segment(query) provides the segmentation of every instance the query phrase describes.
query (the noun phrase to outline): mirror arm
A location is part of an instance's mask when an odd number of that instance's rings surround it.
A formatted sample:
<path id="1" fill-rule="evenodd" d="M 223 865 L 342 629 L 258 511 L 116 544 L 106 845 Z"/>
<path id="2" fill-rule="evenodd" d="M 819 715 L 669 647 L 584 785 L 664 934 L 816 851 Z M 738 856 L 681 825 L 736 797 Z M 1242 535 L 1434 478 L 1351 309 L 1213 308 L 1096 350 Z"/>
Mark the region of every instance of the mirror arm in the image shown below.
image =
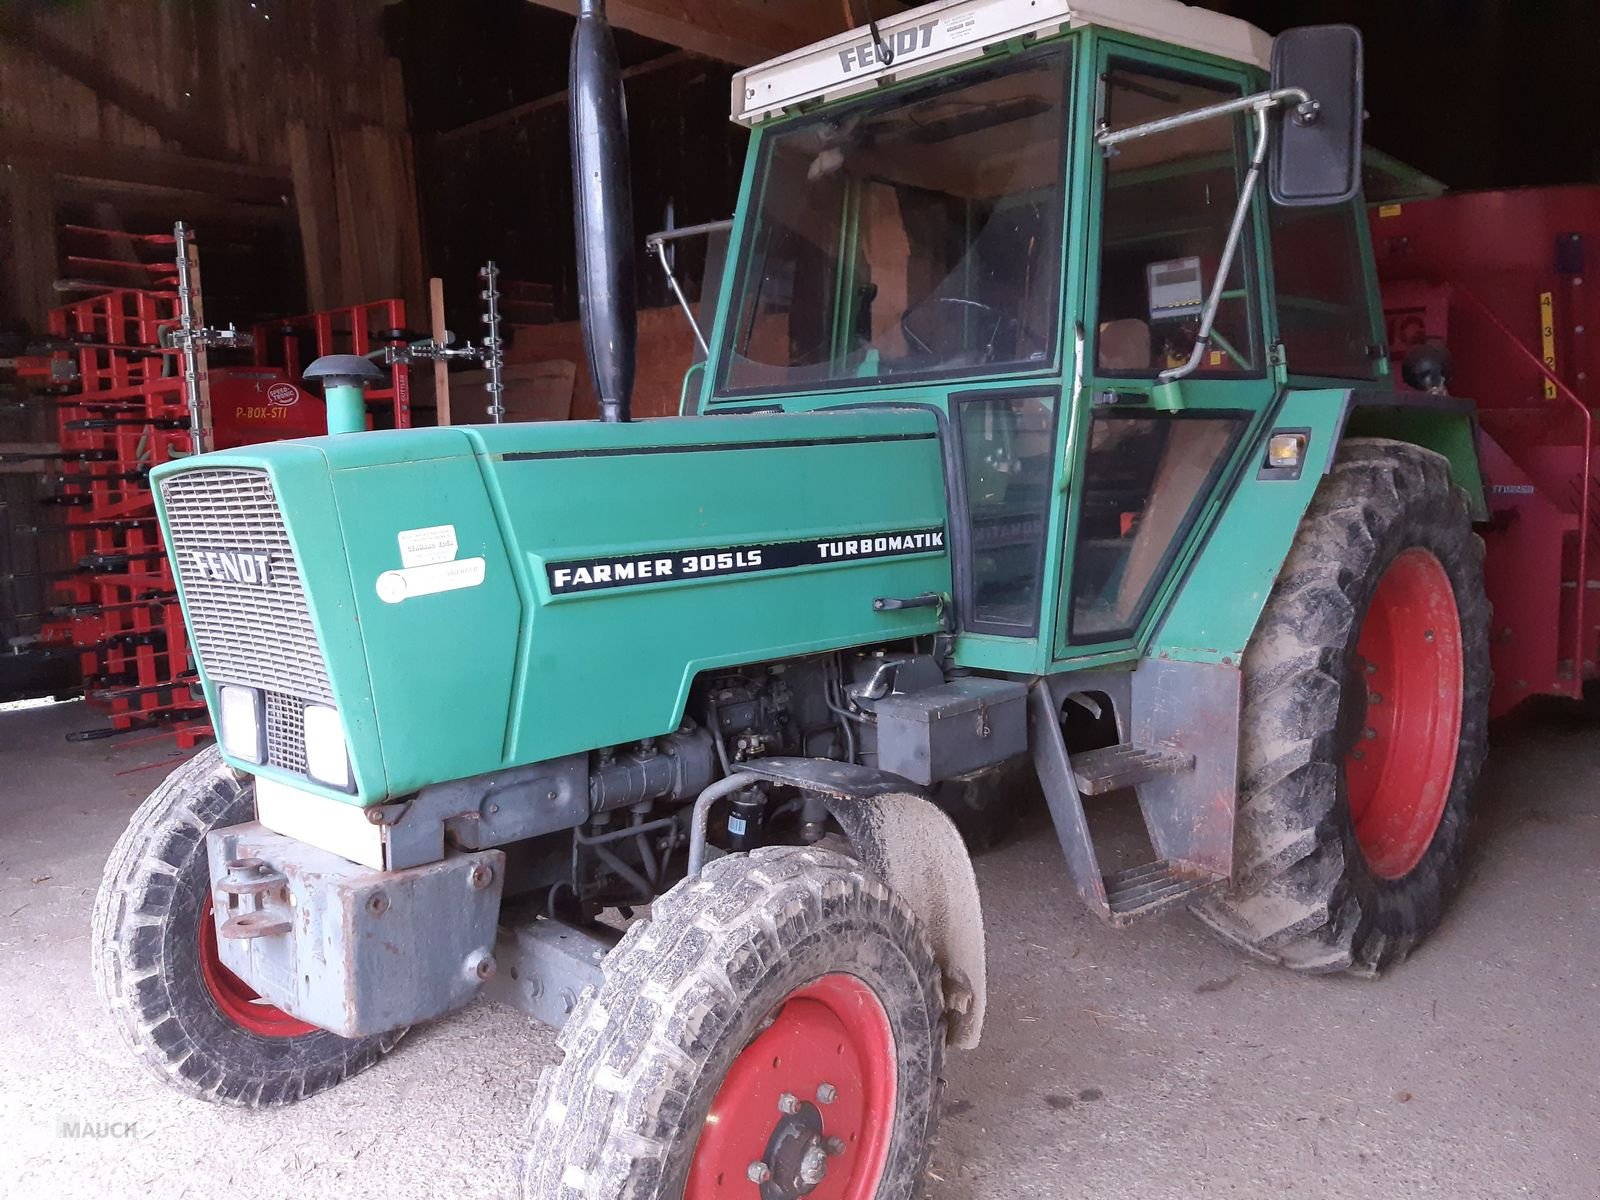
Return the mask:
<path id="1" fill-rule="evenodd" d="M 1189 360 L 1180 366 L 1163 371 L 1156 377 L 1159 383 L 1173 382 L 1195 372 L 1209 347 L 1218 309 L 1268 153 L 1271 127 L 1267 115 L 1278 106 L 1293 103 L 1296 120 L 1306 124 L 1316 121 L 1320 106 L 1303 88 L 1282 88 L 1204 107 L 1116 131 L 1101 129 L 1096 142 L 1110 154 L 1121 143 L 1174 130 L 1193 124 L 1243 112 L 1254 112 L 1257 124 L 1257 143 L 1240 195 L 1215 280 L 1203 308 L 1200 327 Z"/>
<path id="2" fill-rule="evenodd" d="M 646 237 L 646 250 L 660 262 L 669 286 L 686 316 L 702 353 L 709 358 L 709 347 L 693 311 L 682 290 L 674 271 L 667 244 L 686 238 L 712 234 L 733 228 L 731 219 L 666 230 Z"/>
<path id="3" fill-rule="evenodd" d="M 1261 113 L 1291 102 L 1295 105 L 1296 118 L 1306 124 L 1314 121 L 1320 106 L 1304 89 L 1287 88 L 1258 93 L 1238 99 L 1208 106 L 1116 131 L 1102 129 L 1097 136 L 1097 143 L 1108 151 L 1124 142 L 1166 132 L 1193 124 L 1243 112 Z"/>
<path id="4" fill-rule="evenodd" d="M 660 263 L 668 284 L 684 313 L 702 353 L 709 358 L 709 350 L 706 339 L 699 326 L 692 308 L 681 288 L 663 243 L 647 241 L 647 252 L 654 255 Z"/>
<path id="5" fill-rule="evenodd" d="M 1190 357 L 1185 364 L 1159 372 L 1157 383 L 1169 383 L 1185 377 L 1196 371 L 1209 347 L 1223 291 L 1232 268 L 1268 153 L 1270 133 L 1269 112 L 1279 101 L 1256 105 L 1257 131 L 1257 145 L 1242 186 L 1240 196 L 1213 284 L 1203 309 L 1200 325 Z M 1307 96 L 1302 104 L 1311 102 Z"/>

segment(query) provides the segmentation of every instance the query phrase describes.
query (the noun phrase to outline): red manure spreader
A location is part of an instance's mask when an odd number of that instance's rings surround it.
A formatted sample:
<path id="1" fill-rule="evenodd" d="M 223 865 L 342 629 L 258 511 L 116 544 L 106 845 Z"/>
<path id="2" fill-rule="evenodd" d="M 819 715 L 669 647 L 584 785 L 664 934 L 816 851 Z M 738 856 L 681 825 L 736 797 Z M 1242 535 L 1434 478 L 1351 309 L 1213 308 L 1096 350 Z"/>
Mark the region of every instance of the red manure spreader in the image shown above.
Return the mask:
<path id="1" fill-rule="evenodd" d="M 1489 522 L 1484 529 L 1487 591 L 1494 610 L 1491 644 L 1495 683 L 1490 713 L 1502 715 L 1531 695 L 1578 697 L 1600 670 L 1600 498 L 1596 466 L 1600 305 L 1600 184 L 1454 194 L 1372 208 L 1371 223 L 1391 357 L 1409 360 L 1406 380 L 1414 386 L 1447 390 L 1475 401 Z"/>

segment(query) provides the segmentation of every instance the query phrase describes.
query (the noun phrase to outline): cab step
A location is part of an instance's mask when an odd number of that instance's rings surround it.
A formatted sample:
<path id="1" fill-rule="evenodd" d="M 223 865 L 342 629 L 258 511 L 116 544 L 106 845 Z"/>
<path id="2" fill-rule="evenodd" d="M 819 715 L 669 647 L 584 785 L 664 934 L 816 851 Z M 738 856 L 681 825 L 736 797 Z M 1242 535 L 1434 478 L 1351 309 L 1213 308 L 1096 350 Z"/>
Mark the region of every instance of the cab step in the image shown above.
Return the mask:
<path id="1" fill-rule="evenodd" d="M 1209 889 L 1221 882 L 1221 878 L 1207 873 L 1198 875 L 1190 868 L 1164 860 L 1160 860 L 1113 873 L 1103 877 L 1107 906 L 1111 923 L 1118 925 Z"/>
<path id="2" fill-rule="evenodd" d="M 1231 865 L 1232 812 L 1216 804 L 1216 767 L 1207 776 L 1197 772 L 1196 754 L 1162 745 L 1126 743 L 1076 754 L 1067 753 L 1057 699 L 1043 680 L 1032 687 L 1029 702 L 1030 735 L 1036 767 L 1076 890 L 1086 905 L 1109 923 L 1117 926 L 1185 902 L 1201 892 L 1227 882 Z M 1134 791 L 1156 861 L 1104 874 L 1084 807 L 1084 798 L 1126 789 Z M 1229 756 L 1221 767 L 1231 775 L 1234 760 Z"/>
<path id="3" fill-rule="evenodd" d="M 1192 770 L 1195 762 L 1195 755 L 1157 748 L 1120 744 L 1072 755 L 1071 762 L 1079 793 L 1089 796 L 1096 796 L 1132 787 L 1157 778 Z"/>

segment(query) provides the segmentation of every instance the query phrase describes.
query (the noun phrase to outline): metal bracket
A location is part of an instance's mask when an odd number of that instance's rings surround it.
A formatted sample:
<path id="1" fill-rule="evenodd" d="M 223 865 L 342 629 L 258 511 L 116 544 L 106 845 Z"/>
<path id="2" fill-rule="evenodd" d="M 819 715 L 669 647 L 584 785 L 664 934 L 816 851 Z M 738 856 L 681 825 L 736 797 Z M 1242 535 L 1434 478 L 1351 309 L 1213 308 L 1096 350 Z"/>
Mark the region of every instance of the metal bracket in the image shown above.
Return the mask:
<path id="1" fill-rule="evenodd" d="M 385 347 L 385 362 L 391 365 L 398 363 L 405 364 L 420 361 L 464 361 L 481 362 L 484 358 L 484 350 L 469 343 L 454 348 L 427 338 L 417 341 Z M 445 334 L 446 339 L 453 338 L 451 332 L 447 330 Z"/>
<path id="2" fill-rule="evenodd" d="M 175 223 L 173 232 L 177 273 L 179 325 L 161 330 L 161 341 L 164 348 L 180 350 L 182 357 L 185 396 L 194 453 L 202 453 L 211 448 L 205 443 L 211 420 L 203 410 L 201 380 L 206 371 L 200 359 L 200 351 L 210 348 L 243 349 L 253 346 L 253 335 L 239 332 L 231 323 L 226 330 L 197 324 L 197 292 L 191 259 L 190 231 L 184 222 Z"/>
<path id="3" fill-rule="evenodd" d="M 503 423 L 504 415 L 502 369 L 503 365 L 502 342 L 500 336 L 499 292 L 497 288 L 498 268 L 492 259 L 478 272 L 485 285 L 479 296 L 486 303 L 482 319 L 486 329 L 482 344 L 484 361 L 491 378 L 484 386 L 490 397 L 489 414 L 494 424 Z"/>
<path id="4" fill-rule="evenodd" d="M 232 323 L 225 329 L 206 326 L 195 326 L 186 331 L 181 328 L 168 327 L 161 330 L 161 340 L 164 348 L 181 350 L 191 347 L 202 348 L 247 349 L 253 347 L 253 334 L 238 331 Z"/>
<path id="5" fill-rule="evenodd" d="M 213 913 L 221 963 L 266 1001 L 304 1021 L 347 1038 L 363 1037 L 435 1017 L 466 1004 L 497 969 L 492 952 L 505 872 L 505 856 L 501 851 L 453 852 L 441 861 L 396 872 L 364 867 L 253 822 L 210 832 L 206 841 Z"/>
<path id="6" fill-rule="evenodd" d="M 474 346 L 469 340 L 456 348 L 447 344 L 454 336 L 446 329 L 442 342 L 431 338 L 385 347 L 384 360 L 389 366 L 399 363 L 464 361 L 484 364 L 491 378 L 483 385 L 490 398 L 488 413 L 494 424 L 502 423 L 505 412 L 503 401 L 503 342 L 500 335 L 501 316 L 498 304 L 500 294 L 497 287 L 499 268 L 491 259 L 477 273 L 485 285 L 479 294 L 485 305 L 481 319 L 486 328 L 481 344 Z"/>
<path id="7" fill-rule="evenodd" d="M 588 816 L 590 799 L 588 755 L 577 754 L 427 787 L 408 800 L 365 809 L 366 819 L 380 829 L 385 868 L 397 870 L 436 862 L 444 856 L 447 830 L 463 849 L 483 849 L 575 827 Z"/>
<path id="8" fill-rule="evenodd" d="M 232 914 L 222 924 L 218 932 L 221 937 L 231 939 L 249 939 L 270 936 L 287 932 L 293 927 L 287 913 L 289 889 L 286 876 L 259 859 L 238 858 L 228 861 L 226 874 L 214 884 L 216 891 L 231 897 L 251 897 L 254 908 Z M 268 907 L 275 900 L 276 907 Z"/>
<path id="9" fill-rule="evenodd" d="M 586 988 L 598 988 L 603 980 L 601 963 L 622 935 L 617 930 L 597 925 L 581 927 L 541 917 L 516 926 L 501 926 L 494 953 L 498 969 L 484 989 L 485 997 L 506 1004 L 554 1028 L 560 1028 L 570 1016 Z"/>
<path id="10" fill-rule="evenodd" d="M 709 811 L 716 801 L 761 782 L 793 787 L 831 799 L 867 799 L 898 792 L 921 794 L 921 789 L 903 777 L 875 769 L 832 760 L 777 756 L 739 762 L 734 773 L 710 785 L 697 798 L 692 814 L 687 877 L 697 877 L 704 865 Z"/>

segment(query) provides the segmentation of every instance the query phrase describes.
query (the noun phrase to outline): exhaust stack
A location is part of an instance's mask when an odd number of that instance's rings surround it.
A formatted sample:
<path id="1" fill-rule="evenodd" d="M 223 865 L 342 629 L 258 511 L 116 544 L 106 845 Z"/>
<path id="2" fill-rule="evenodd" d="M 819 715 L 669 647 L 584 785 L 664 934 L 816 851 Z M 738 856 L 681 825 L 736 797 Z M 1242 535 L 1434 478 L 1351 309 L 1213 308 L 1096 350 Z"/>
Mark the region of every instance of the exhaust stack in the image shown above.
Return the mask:
<path id="1" fill-rule="evenodd" d="M 580 315 L 590 373 L 599 400 L 601 421 L 628 422 L 636 359 L 636 283 L 626 114 L 620 67 L 603 0 L 582 0 L 572 43 L 569 86 Z"/>

